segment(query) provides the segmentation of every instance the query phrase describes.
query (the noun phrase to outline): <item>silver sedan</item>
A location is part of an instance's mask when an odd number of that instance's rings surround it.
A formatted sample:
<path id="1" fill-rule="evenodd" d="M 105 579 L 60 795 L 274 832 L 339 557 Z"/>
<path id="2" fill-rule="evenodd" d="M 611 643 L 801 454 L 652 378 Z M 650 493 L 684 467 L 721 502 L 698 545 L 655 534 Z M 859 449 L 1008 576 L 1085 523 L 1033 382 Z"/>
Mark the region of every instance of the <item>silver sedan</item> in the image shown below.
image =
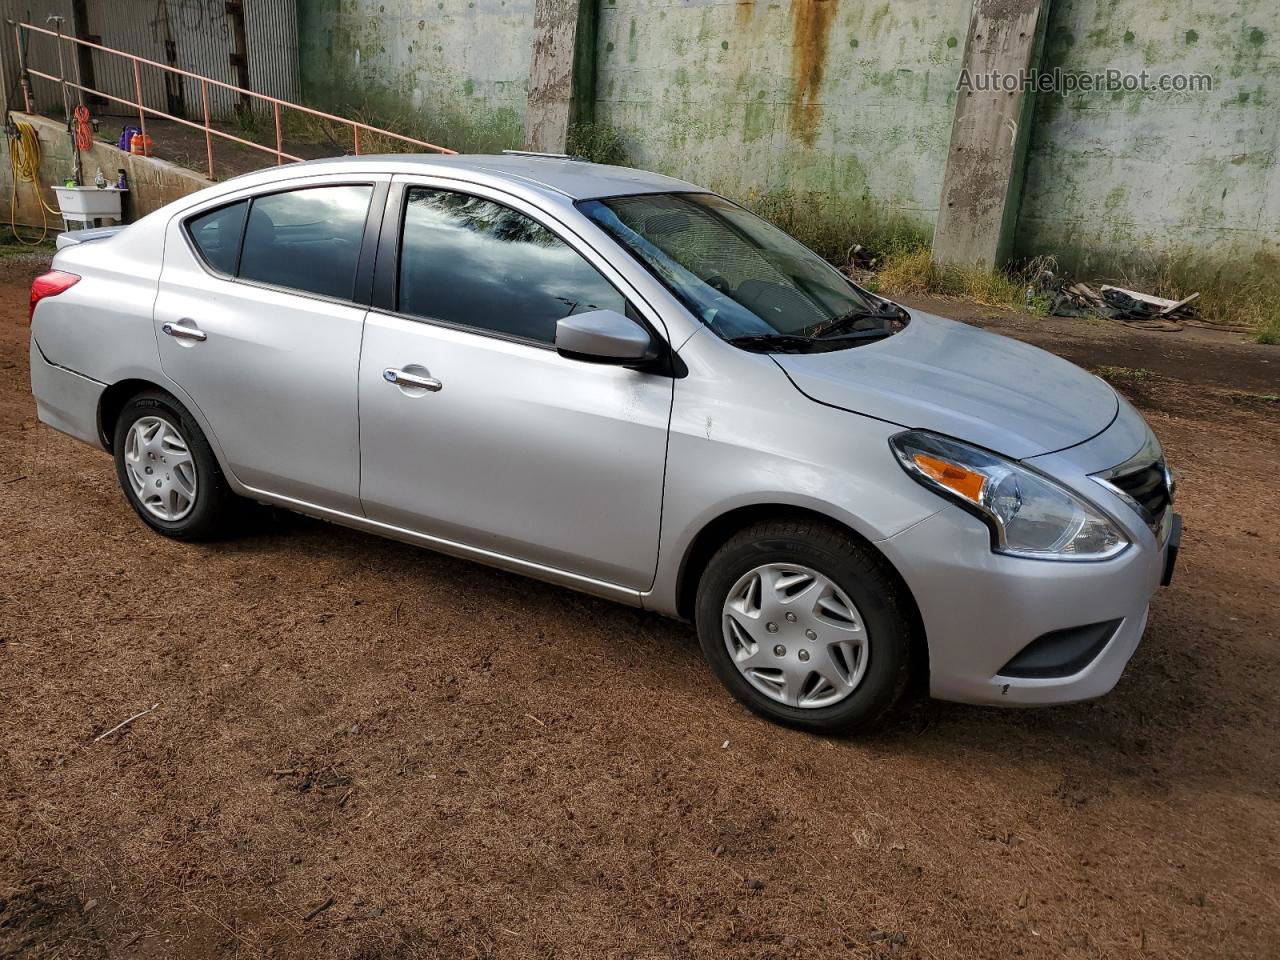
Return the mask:
<path id="1" fill-rule="evenodd" d="M 771 719 L 815 730 L 855 729 L 877 721 L 915 678 L 938 698 L 1003 705 L 1055 704 L 1098 696 L 1112 689 L 1143 635 L 1150 598 L 1172 572 L 1180 531 L 1162 448 L 1138 413 L 1102 381 L 1042 350 L 895 305 L 862 289 L 787 235 L 720 196 L 665 176 L 556 158 L 513 156 L 345 158 L 281 167 L 217 184 L 122 228 L 64 235 L 52 269 L 32 285 L 31 381 L 41 420 L 112 454 L 126 500 L 154 532 L 189 541 L 228 535 L 254 501 L 284 507 L 695 622 L 706 660 L 734 697 Z"/>

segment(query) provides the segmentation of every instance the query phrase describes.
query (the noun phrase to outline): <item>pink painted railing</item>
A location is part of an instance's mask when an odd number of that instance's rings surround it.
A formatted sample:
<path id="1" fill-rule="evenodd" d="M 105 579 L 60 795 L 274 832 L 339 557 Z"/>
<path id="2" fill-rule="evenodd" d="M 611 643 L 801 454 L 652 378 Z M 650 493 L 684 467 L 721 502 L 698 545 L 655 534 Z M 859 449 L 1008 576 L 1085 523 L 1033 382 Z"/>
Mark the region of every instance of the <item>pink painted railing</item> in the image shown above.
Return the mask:
<path id="1" fill-rule="evenodd" d="M 277 164 L 303 159 L 284 151 L 281 121 L 282 108 L 296 111 L 350 127 L 353 154 L 361 154 L 361 131 L 444 154 L 452 154 L 456 151 L 364 123 L 317 110 L 115 49 L 54 30 L 11 20 L 14 31 L 19 60 L 20 80 L 26 113 L 32 112 L 30 77 L 38 77 L 61 85 L 65 93 L 69 87 L 137 110 L 140 129 L 145 143 L 147 114 L 203 131 L 205 135 L 209 179 L 214 179 L 214 137 L 222 138 L 275 156 Z M 131 61 L 136 100 L 130 100 L 85 86 L 66 77 L 62 52 L 62 42 L 76 43 L 108 55 Z M 208 91 L 210 85 L 218 87 L 271 105 L 275 138 L 274 148 L 214 128 L 211 123 Z M 203 122 L 199 123 L 147 106 L 143 103 L 141 66 L 150 67 L 196 80 L 200 85 Z M 56 38 L 60 75 L 56 76 L 36 69 L 25 62 L 23 30 Z"/>

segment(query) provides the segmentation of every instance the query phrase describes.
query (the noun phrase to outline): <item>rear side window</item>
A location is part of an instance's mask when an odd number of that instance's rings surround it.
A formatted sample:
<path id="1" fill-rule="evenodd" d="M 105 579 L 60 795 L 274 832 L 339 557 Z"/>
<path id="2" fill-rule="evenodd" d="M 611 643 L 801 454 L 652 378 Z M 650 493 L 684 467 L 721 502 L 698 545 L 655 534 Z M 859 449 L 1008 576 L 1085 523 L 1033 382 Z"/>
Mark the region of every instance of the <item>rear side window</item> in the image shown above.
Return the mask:
<path id="1" fill-rule="evenodd" d="M 364 228 L 372 191 L 369 184 L 311 188 L 253 198 L 245 230 L 238 277 L 336 298 L 352 299 Z"/>
<path id="2" fill-rule="evenodd" d="M 249 205 L 246 199 L 203 214 L 188 222 L 189 234 L 199 253 L 209 266 L 220 273 L 235 275 L 243 230 Z"/>
<path id="3" fill-rule="evenodd" d="M 518 211 L 486 199 L 450 191 L 416 187 L 409 189 L 403 230 L 398 289 L 398 311 L 553 345 L 557 320 L 569 315 L 607 308 L 623 313 L 626 306 L 623 296 L 580 255 L 545 227 Z"/>
<path id="4" fill-rule="evenodd" d="M 341 299 L 352 299 L 366 219 L 373 188 L 369 184 L 310 188 L 260 196 L 221 207 L 187 220 L 187 230 L 200 256 L 211 268 L 223 274 Z"/>

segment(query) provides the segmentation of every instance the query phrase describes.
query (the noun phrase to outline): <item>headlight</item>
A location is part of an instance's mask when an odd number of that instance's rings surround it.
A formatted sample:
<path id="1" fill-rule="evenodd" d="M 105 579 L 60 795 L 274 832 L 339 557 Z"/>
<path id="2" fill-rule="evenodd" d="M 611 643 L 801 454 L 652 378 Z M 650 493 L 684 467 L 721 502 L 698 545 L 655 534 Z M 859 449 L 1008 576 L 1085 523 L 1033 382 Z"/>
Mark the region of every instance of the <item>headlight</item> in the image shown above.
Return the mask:
<path id="1" fill-rule="evenodd" d="M 1122 552 L 1130 543 L 1114 522 L 1088 502 L 1042 474 L 972 446 L 923 431 L 910 431 L 894 436 L 889 442 L 903 467 L 914 479 L 983 519 L 991 529 L 993 550 L 1018 557 L 1068 561 L 1094 561 L 1110 558 Z"/>

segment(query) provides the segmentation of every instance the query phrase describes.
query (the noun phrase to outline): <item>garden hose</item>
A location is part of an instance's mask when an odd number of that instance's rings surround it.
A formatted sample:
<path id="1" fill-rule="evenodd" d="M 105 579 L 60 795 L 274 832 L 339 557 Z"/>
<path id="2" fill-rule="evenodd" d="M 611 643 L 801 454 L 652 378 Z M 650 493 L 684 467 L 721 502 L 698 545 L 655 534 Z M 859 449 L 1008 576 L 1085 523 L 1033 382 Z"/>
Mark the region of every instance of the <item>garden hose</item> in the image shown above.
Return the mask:
<path id="1" fill-rule="evenodd" d="M 15 238 L 22 244 L 34 246 L 46 241 L 49 230 L 47 213 L 51 213 L 60 218 L 60 212 L 49 207 L 40 193 L 38 178 L 41 156 L 41 151 L 37 132 L 32 124 L 17 120 L 9 130 L 9 154 L 12 176 L 10 225 Z M 40 237 L 33 241 L 25 240 L 18 231 L 16 222 L 18 181 L 31 183 L 41 207 L 42 221 L 42 231 Z"/>

